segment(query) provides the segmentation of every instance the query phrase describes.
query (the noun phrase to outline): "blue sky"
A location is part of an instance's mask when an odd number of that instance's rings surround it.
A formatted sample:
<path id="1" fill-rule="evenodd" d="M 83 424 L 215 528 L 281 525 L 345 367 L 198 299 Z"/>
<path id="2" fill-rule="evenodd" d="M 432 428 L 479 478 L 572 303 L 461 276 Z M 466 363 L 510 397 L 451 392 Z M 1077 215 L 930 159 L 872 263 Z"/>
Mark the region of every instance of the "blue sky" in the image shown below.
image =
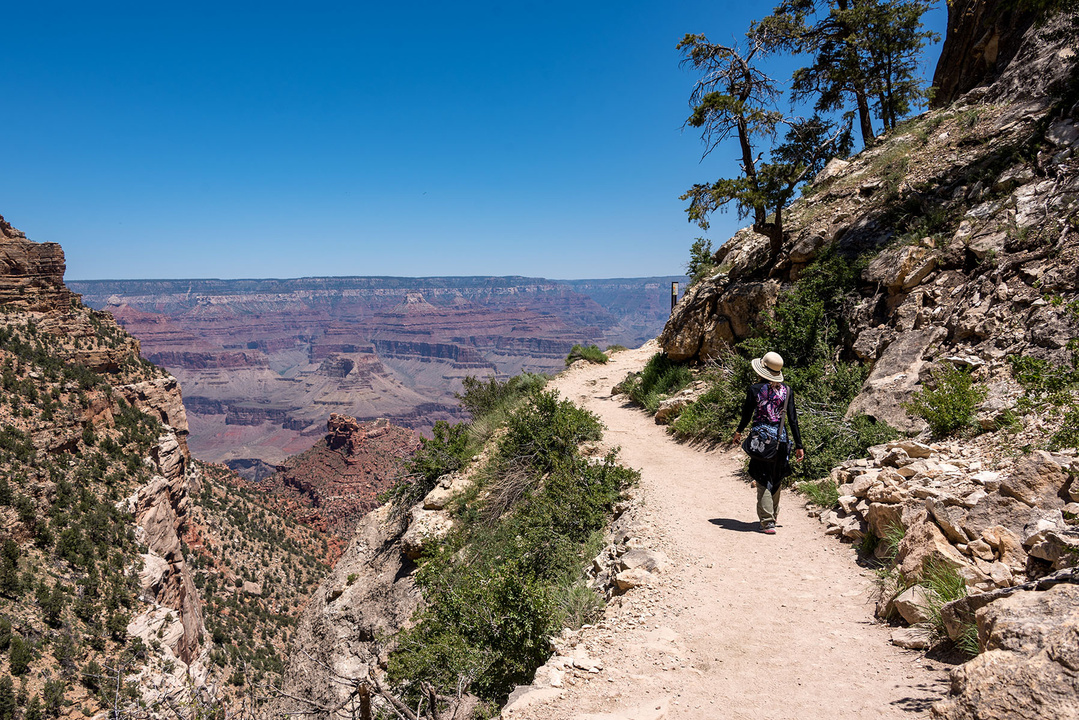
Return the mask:
<path id="1" fill-rule="evenodd" d="M 694 75 L 678 66 L 677 42 L 686 32 L 704 33 L 717 42 L 741 36 L 751 19 L 765 15 L 773 3 L 599 1 L 350 3 L 304 2 L 75 3 L 42 1 L 5 7 L 0 120 L 0 214 L 34 240 L 60 242 L 67 256 L 67 279 L 292 277 L 327 275 L 521 275 L 566 278 L 680 274 L 699 228 L 688 223 L 679 196 L 690 185 L 736 172 L 732 152 L 717 151 L 702 163 L 699 135 L 681 128 Z M 717 215 L 708 234 L 717 246 L 737 228 L 737 217 Z M 937 7 L 927 22 L 942 32 L 945 12 Z"/>

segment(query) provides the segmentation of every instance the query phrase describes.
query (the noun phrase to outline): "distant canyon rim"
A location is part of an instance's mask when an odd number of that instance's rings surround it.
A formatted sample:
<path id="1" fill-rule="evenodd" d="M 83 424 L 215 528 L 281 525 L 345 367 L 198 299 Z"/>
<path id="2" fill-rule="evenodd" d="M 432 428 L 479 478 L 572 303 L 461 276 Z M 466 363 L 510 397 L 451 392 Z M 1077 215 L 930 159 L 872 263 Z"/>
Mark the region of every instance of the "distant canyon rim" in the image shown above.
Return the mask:
<path id="1" fill-rule="evenodd" d="M 522 372 L 557 373 L 574 344 L 639 346 L 659 333 L 669 314 L 671 282 L 685 282 L 684 276 L 564 281 L 522 277 L 461 277 L 439 278 L 350 277 L 246 280 L 130 280 L 68 281 L 89 306 L 108 311 L 141 342 L 143 357 L 164 367 L 180 381 L 191 430 L 189 443 L 195 457 L 228 464 L 253 480 L 265 476 L 288 457 L 308 449 L 325 434 L 327 419 L 333 412 L 363 420 L 381 418 L 423 432 L 439 421 L 462 417 L 454 396 L 466 376 L 511 376 Z"/>

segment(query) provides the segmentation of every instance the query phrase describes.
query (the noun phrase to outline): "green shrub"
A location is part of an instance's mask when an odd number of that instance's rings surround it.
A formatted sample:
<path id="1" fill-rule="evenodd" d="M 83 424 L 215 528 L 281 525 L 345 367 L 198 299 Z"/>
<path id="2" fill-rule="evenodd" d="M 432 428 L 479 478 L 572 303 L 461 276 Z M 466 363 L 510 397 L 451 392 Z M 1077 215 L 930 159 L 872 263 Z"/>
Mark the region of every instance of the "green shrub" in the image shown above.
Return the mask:
<path id="1" fill-rule="evenodd" d="M 976 385 L 968 372 L 950 365 L 945 365 L 932 370 L 930 383 L 915 393 L 911 401 L 904 405 L 908 412 L 927 421 L 934 437 L 944 437 L 963 430 L 972 428 L 978 404 L 984 400 L 988 390 L 983 386 Z"/>
<path id="2" fill-rule="evenodd" d="M 716 272 L 716 267 L 713 260 L 714 255 L 710 239 L 697 238 L 691 246 L 690 251 L 690 259 L 686 266 L 687 275 L 690 277 L 689 288 L 702 280 L 708 278 Z"/>
<path id="3" fill-rule="evenodd" d="M 572 348 L 565 361 L 567 367 L 577 360 L 583 359 L 594 364 L 604 364 L 608 362 L 608 356 L 595 345 L 583 346 L 576 343 Z"/>
<path id="4" fill-rule="evenodd" d="M 618 387 L 619 392 L 624 392 L 633 400 L 651 413 L 655 412 L 662 400 L 686 387 L 694 379 L 688 367 L 672 362 L 665 353 L 657 353 L 651 357 L 640 373 L 627 377 Z"/>
<path id="5" fill-rule="evenodd" d="M 11 674 L 17 676 L 26 674 L 33 659 L 33 650 L 31 646 L 18 635 L 13 635 L 10 642 L 9 653 L 10 670 Z"/>
<path id="6" fill-rule="evenodd" d="M 392 502 L 398 512 L 404 512 L 421 500 L 433 489 L 440 477 L 463 467 L 474 454 L 470 447 L 467 423 L 453 425 L 441 420 L 436 422 L 432 430 L 432 438 L 421 438 L 421 448 L 405 463 L 406 475 L 378 499 L 382 502 Z"/>
<path id="7" fill-rule="evenodd" d="M 636 479 L 636 473 L 616 464 L 612 455 L 597 463 L 587 461 L 577 450 L 581 442 L 600 438 L 601 426 L 595 416 L 550 392 L 534 391 L 513 413 L 493 455 L 477 476 L 480 483 L 467 505 L 458 508 L 458 523 L 452 534 L 423 558 L 416 579 L 424 594 L 425 608 L 417 614 L 414 626 L 400 634 L 389 664 L 390 677 L 401 693 L 414 697 L 423 683 L 432 683 L 440 693 L 451 695 L 461 677 L 473 678 L 471 690 L 487 701 L 503 702 L 514 685 L 528 683 L 534 672 L 548 657 L 547 638 L 561 627 L 561 622 L 589 616 L 590 602 L 580 587 L 581 569 L 595 550 L 594 535 L 603 527 L 623 488 Z"/>

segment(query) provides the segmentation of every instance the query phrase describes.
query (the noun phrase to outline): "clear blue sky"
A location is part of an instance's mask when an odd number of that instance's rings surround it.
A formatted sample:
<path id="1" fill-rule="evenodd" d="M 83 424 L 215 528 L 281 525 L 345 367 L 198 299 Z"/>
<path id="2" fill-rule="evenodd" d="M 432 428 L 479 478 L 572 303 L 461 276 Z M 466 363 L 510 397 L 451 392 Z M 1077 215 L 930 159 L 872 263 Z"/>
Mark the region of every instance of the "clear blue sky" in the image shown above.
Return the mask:
<path id="1" fill-rule="evenodd" d="M 565 278 L 680 274 L 699 229 L 687 222 L 679 195 L 692 184 L 736 172 L 732 153 L 716 152 L 702 163 L 699 136 L 681 128 L 694 75 L 679 68 L 676 44 L 686 32 L 704 33 L 717 42 L 741 36 L 751 19 L 766 14 L 773 2 L 620 1 L 342 3 L 311 2 L 9 2 L 3 13 L 4 57 L 0 65 L 0 153 L 0 214 L 34 240 L 61 242 L 67 255 L 67 279 L 296 277 L 318 275 L 524 275 Z M 737 228 L 736 215 L 716 216 L 709 234 L 716 247 Z M 938 7 L 928 22 L 942 32 L 945 12 Z"/>

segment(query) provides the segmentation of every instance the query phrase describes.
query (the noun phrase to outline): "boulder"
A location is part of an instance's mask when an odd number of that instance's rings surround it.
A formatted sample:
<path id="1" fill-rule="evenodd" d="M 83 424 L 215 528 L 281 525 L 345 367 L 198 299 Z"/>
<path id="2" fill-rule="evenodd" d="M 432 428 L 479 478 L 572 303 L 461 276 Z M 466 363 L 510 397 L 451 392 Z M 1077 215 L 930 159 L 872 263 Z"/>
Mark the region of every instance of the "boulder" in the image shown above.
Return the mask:
<path id="1" fill-rule="evenodd" d="M 914 288 L 931 272 L 936 268 L 937 260 L 928 248 L 917 246 L 903 246 L 882 252 L 872 261 L 863 273 L 863 277 L 867 282 L 878 283 L 893 293 Z"/>
<path id="2" fill-rule="evenodd" d="M 934 498 L 927 498 L 925 502 L 926 509 L 940 527 L 950 542 L 955 543 L 968 543 L 970 538 L 961 526 L 963 515 L 959 508 L 949 507 L 941 500 Z"/>
<path id="3" fill-rule="evenodd" d="M 1049 454 L 1043 451 L 1037 451 L 1031 455 L 1023 457 L 1015 466 L 1009 476 L 1002 480 L 999 489 L 1002 495 L 1015 498 L 1029 506 L 1043 508 L 1060 508 L 1066 503 L 1060 495 L 1068 481 L 1068 476 Z"/>
<path id="4" fill-rule="evenodd" d="M 894 610 L 910 625 L 915 625 L 925 622 L 928 618 L 926 608 L 930 605 L 932 593 L 921 585 L 913 585 L 896 597 L 893 601 Z"/>
<path id="5" fill-rule="evenodd" d="M 897 628 L 891 632 L 891 640 L 892 644 L 905 649 L 922 650 L 929 648 L 931 644 L 931 637 L 928 629 L 924 627 L 908 627 L 904 628 Z"/>
<path id="6" fill-rule="evenodd" d="M 415 507 L 412 512 L 409 526 L 402 536 L 400 542 L 403 554 L 411 560 L 419 559 L 423 551 L 430 543 L 441 539 L 447 535 L 455 523 L 446 512 L 425 510 L 421 507 Z"/>
<path id="7" fill-rule="evenodd" d="M 635 567 L 618 573 L 615 577 L 615 583 L 619 591 L 624 592 L 630 589 L 641 586 L 651 584 L 654 578 L 653 575 L 642 567 Z"/>
<path id="8" fill-rule="evenodd" d="M 933 707 L 933 716 L 941 720 L 1027 720 L 1031 718 L 1079 718 L 1079 585 L 1060 584 L 1043 591 L 1021 591 L 991 602 L 976 612 L 980 645 L 985 651 L 972 660 L 952 671 L 950 696 Z"/>
<path id="9" fill-rule="evenodd" d="M 902 573 L 908 578 L 917 579 L 922 577 L 925 563 L 930 560 L 952 567 L 958 570 L 966 567 L 970 564 L 962 555 L 946 538 L 936 524 L 930 521 L 924 521 L 909 528 L 903 539 L 899 544 L 896 560 L 897 565 Z"/>
<path id="10" fill-rule="evenodd" d="M 898 336 L 882 353 L 858 395 L 850 405 L 846 415 L 848 419 L 861 413 L 885 422 L 899 430 L 917 432 L 925 427 L 924 421 L 909 415 L 903 407 L 918 386 L 920 374 L 925 362 L 923 358 L 928 350 L 947 335 L 947 329 L 937 326 L 932 326 L 921 329 L 908 331 Z"/>
<path id="11" fill-rule="evenodd" d="M 681 394 L 661 401 L 654 416 L 654 420 L 656 424 L 668 424 L 676 418 L 686 406 L 692 402 L 692 397 Z"/>
<path id="12" fill-rule="evenodd" d="M 624 571 L 639 568 L 649 572 L 663 572 L 669 564 L 667 556 L 662 552 L 643 549 L 631 549 L 620 557 L 618 561 L 618 568 Z"/>

